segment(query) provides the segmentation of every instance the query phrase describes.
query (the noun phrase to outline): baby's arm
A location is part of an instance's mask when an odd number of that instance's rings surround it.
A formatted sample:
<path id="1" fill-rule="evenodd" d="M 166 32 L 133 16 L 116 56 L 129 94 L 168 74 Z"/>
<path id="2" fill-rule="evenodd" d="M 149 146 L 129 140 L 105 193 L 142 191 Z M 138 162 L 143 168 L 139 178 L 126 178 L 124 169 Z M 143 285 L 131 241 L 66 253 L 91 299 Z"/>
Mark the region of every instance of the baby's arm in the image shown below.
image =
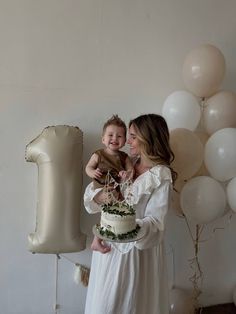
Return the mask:
<path id="1" fill-rule="evenodd" d="M 88 176 L 92 178 L 99 179 L 102 175 L 101 169 L 97 168 L 98 164 L 98 156 L 95 152 L 91 157 L 87 164 L 85 168 L 85 171 Z"/>

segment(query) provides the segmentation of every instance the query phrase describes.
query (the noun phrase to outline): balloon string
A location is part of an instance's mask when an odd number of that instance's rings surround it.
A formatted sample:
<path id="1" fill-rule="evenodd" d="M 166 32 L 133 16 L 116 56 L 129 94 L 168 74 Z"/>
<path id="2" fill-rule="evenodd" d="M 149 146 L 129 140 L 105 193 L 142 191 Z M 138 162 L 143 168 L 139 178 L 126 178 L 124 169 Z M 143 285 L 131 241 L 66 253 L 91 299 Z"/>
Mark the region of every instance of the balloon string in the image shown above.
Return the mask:
<path id="1" fill-rule="evenodd" d="M 193 274 L 189 279 L 193 286 L 193 300 L 195 308 L 201 309 L 200 310 L 199 314 L 202 312 L 202 307 L 199 307 L 199 297 L 202 292 L 200 288 L 198 287 L 202 287 L 204 275 L 201 269 L 200 263 L 199 260 L 199 247 L 201 243 L 208 241 L 213 238 L 213 237 L 216 233 L 219 230 L 223 230 L 231 223 L 234 212 L 232 210 L 229 214 L 229 218 L 227 220 L 227 224 L 223 227 L 215 227 L 212 232 L 212 234 L 208 239 L 200 240 L 200 238 L 206 225 L 202 225 L 198 224 L 196 226 L 195 238 L 193 235 L 188 221 L 185 215 L 183 216 L 184 218 L 190 235 L 194 246 L 194 257 L 190 259 L 189 260 L 189 265 L 193 272 Z"/>
<path id="2" fill-rule="evenodd" d="M 58 298 L 58 263 L 60 258 L 59 255 L 56 255 L 55 262 L 55 297 L 53 309 L 54 309 L 54 313 L 57 314 L 59 309 Z"/>
<path id="3" fill-rule="evenodd" d="M 213 228 L 212 233 L 212 234 L 209 238 L 201 240 L 200 242 L 203 243 L 208 241 L 212 239 L 217 231 L 220 230 L 225 230 L 230 224 L 231 223 L 234 212 L 232 211 L 230 211 L 228 215 L 229 215 L 229 219 L 228 217 L 227 222 L 225 226 L 221 227 L 217 227 Z"/>
<path id="4" fill-rule="evenodd" d="M 167 250 L 166 254 L 168 254 L 166 255 L 171 254 L 172 270 L 172 275 L 171 286 L 170 284 L 171 289 L 174 289 L 175 287 L 176 276 L 175 269 L 175 254 L 173 246 L 169 244 L 170 249 L 169 253 Z"/>
<path id="5" fill-rule="evenodd" d="M 199 286 L 202 286 L 203 282 L 203 272 L 202 272 L 199 260 L 199 242 L 200 236 L 203 230 L 202 226 L 197 224 L 196 227 L 195 239 L 194 237 L 187 219 L 185 215 L 184 214 L 184 218 L 190 235 L 194 246 L 194 257 L 188 260 L 189 262 L 190 267 L 193 272 L 192 276 L 188 280 L 192 283 L 193 289 L 193 298 L 194 308 L 196 309 L 200 307 L 201 308 L 199 305 L 199 297 L 202 292 Z"/>
<path id="6" fill-rule="evenodd" d="M 206 106 L 206 101 L 204 97 L 202 99 L 201 97 L 200 106 L 201 113 L 199 127 L 200 125 L 200 131 L 205 131 L 204 125 L 204 121 L 203 117 L 204 109 Z"/>

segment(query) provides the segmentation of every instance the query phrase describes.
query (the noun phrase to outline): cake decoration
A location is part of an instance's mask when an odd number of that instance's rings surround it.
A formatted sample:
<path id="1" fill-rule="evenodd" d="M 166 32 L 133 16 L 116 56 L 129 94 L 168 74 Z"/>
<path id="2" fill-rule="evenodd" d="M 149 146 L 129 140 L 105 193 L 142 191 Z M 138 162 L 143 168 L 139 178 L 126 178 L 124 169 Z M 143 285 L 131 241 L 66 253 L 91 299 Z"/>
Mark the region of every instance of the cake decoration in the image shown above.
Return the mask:
<path id="1" fill-rule="evenodd" d="M 102 206 L 100 224 L 96 224 L 96 235 L 109 240 L 116 241 L 116 240 L 120 242 L 133 239 L 135 240 L 141 227 L 136 223 L 136 214 L 133 205 L 132 185 L 132 181 L 128 179 L 124 182 L 119 183 L 115 181 L 113 177 L 108 172 L 106 179 L 106 184 L 104 188 L 108 197 Z M 126 190 L 126 198 L 123 198 L 122 191 Z"/>

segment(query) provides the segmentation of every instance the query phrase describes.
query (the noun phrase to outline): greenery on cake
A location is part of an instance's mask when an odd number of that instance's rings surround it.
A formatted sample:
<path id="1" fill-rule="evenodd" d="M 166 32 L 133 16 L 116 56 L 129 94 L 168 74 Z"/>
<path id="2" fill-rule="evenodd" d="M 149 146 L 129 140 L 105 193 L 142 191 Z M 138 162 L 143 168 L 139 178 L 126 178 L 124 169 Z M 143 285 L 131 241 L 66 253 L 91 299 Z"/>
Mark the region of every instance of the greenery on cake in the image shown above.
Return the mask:
<path id="1" fill-rule="evenodd" d="M 132 206 L 127 203 L 122 203 L 116 202 L 118 203 L 113 203 L 103 204 L 102 207 L 102 211 L 105 212 L 112 214 L 116 214 L 120 216 L 124 216 L 133 215 L 135 214 L 135 210 L 134 210 L 133 206 Z M 121 210 L 124 208 L 129 211 L 127 211 Z"/>
<path id="2" fill-rule="evenodd" d="M 98 233 L 99 231 L 100 235 L 112 240 L 128 240 L 133 238 L 136 237 L 141 227 L 138 225 L 135 226 L 137 227 L 133 230 L 123 234 L 119 234 L 117 235 L 115 234 L 111 231 L 107 229 L 100 227 L 100 225 L 97 225 Z"/>

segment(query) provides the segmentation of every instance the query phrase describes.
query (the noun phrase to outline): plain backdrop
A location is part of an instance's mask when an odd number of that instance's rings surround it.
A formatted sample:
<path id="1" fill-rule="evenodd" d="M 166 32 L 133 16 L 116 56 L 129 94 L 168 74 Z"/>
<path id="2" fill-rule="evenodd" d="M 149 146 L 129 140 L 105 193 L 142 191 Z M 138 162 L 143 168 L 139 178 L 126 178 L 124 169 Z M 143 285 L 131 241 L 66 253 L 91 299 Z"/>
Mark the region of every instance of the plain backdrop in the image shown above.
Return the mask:
<path id="1" fill-rule="evenodd" d="M 59 259 L 57 290 L 55 277 L 55 255 L 31 254 L 28 250 L 27 235 L 35 229 L 37 193 L 37 169 L 35 164 L 24 162 L 25 146 L 47 126 L 61 124 L 79 126 L 84 134 L 83 163 L 87 162 L 91 153 L 100 146 L 101 128 L 105 120 L 116 113 L 127 122 L 141 113 L 160 113 L 164 100 L 173 91 L 185 89 L 182 76 L 182 68 L 186 55 L 193 49 L 204 43 L 214 44 L 224 54 L 226 62 L 226 73 L 221 89 L 236 91 L 236 38 L 236 2 L 231 0 L 42 0 L 0 0 L 0 193 L 0 314 L 52 314 L 56 291 L 61 314 L 83 314 L 87 289 L 82 284 L 76 285 L 73 279 L 75 266 L 65 258 Z M 209 225 L 204 231 L 203 237 L 206 241 L 200 244 L 199 258 L 204 276 L 200 300 L 203 305 L 232 302 L 232 293 L 236 284 L 235 217 L 226 216 Z M 193 272 L 190 261 L 194 254 L 193 244 L 186 223 L 172 211 L 169 216 L 166 237 L 167 256 L 170 273 L 170 285 L 189 290 L 193 287 L 190 279 Z M 99 217 L 87 215 L 81 203 L 81 230 L 88 235 L 87 249 L 81 252 L 66 255 L 70 259 L 90 267 L 91 255 L 89 248 L 92 227 Z M 84 186 L 90 181 L 84 173 Z"/>

